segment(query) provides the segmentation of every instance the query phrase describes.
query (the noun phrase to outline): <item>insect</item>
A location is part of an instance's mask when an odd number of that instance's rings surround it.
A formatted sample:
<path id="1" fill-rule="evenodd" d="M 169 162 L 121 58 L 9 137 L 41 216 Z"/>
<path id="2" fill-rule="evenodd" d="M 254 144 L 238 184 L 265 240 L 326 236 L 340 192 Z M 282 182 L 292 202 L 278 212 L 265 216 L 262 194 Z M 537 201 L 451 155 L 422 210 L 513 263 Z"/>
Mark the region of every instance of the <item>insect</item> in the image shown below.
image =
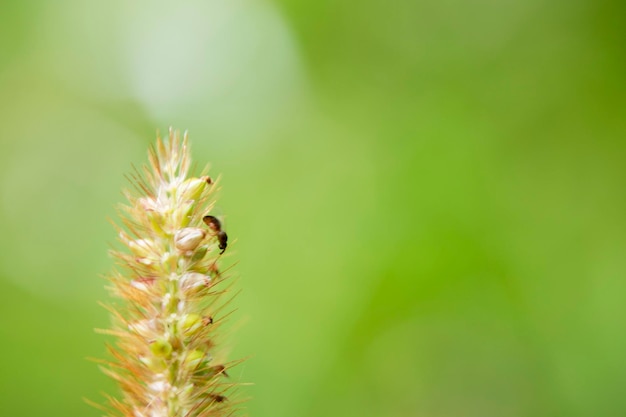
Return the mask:
<path id="1" fill-rule="evenodd" d="M 229 376 L 226 372 L 226 367 L 223 365 L 215 365 L 210 368 L 215 375 L 219 375 L 220 374 L 226 377 L 230 377 Z"/>
<path id="2" fill-rule="evenodd" d="M 220 254 L 223 254 L 226 249 L 227 245 L 228 236 L 227 235 L 224 231 L 220 231 L 217 235 L 219 243 L 219 247 L 221 250 Z"/>
<path id="3" fill-rule="evenodd" d="M 227 399 L 225 396 L 217 394 L 209 394 L 209 397 L 212 398 L 215 402 L 220 403 L 226 401 Z"/>
<path id="4" fill-rule="evenodd" d="M 228 236 L 227 236 L 226 232 L 222 230 L 222 226 L 220 220 L 216 217 L 211 215 L 203 216 L 203 221 L 211 230 L 215 232 L 219 243 L 219 249 L 221 249 L 220 254 L 223 254 L 227 247 Z"/>

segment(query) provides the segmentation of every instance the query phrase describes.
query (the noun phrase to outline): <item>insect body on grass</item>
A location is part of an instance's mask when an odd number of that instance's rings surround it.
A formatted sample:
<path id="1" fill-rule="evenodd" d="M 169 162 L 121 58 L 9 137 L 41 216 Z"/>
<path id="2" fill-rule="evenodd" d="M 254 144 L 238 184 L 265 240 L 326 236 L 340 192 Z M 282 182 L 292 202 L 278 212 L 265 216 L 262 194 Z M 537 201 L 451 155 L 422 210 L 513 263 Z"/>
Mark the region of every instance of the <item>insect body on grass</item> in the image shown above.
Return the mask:
<path id="1" fill-rule="evenodd" d="M 222 226 L 220 221 L 216 216 L 208 215 L 203 217 L 204 222 L 215 234 L 218 240 L 219 245 L 219 249 L 221 250 L 220 254 L 223 254 L 227 247 L 228 236 L 227 236 L 226 232 L 222 230 Z"/>

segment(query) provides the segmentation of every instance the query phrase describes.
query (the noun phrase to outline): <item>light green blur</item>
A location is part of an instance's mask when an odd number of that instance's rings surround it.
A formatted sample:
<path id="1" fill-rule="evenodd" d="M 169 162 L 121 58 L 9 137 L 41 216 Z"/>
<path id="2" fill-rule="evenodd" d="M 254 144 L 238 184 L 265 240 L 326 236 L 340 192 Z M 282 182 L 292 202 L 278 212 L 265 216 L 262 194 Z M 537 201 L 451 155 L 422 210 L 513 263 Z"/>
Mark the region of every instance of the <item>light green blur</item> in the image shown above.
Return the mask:
<path id="1" fill-rule="evenodd" d="M 101 392 L 116 393 L 115 387 L 86 357 L 105 357 L 105 338 L 92 330 L 108 326 L 108 315 L 96 302 L 109 300 L 102 276 L 113 266 L 106 252 L 117 236 L 109 223 L 133 165 L 141 165 L 158 129 L 188 129 L 197 166 L 211 163 L 211 175 L 223 174 L 219 213 L 232 240 L 224 258 L 239 278 L 228 340 L 233 358 L 250 357 L 230 373 L 233 379 L 254 383 L 239 390 L 250 417 L 618 417 L 626 410 L 626 126 L 626 3 L 617 0 L 391 1 L 196 0 L 192 1 L 8 1 L 0 9 L 0 417 L 101 416 L 81 399 L 102 400 Z"/>

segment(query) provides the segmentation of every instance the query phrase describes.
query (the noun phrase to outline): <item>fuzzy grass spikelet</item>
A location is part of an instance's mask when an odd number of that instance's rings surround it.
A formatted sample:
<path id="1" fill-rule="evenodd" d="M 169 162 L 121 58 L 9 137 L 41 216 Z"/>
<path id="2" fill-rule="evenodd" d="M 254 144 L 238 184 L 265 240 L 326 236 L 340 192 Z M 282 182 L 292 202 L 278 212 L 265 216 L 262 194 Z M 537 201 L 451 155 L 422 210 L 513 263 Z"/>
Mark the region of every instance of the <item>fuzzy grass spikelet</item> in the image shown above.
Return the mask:
<path id="1" fill-rule="evenodd" d="M 224 275 L 219 263 L 227 244 L 227 236 L 218 219 L 211 215 L 217 183 L 207 176 L 189 177 L 190 159 L 187 135 L 170 130 L 168 139 L 157 138 L 156 146 L 149 151 L 149 165 L 132 175 L 133 190 L 125 191 L 128 203 L 119 208 L 122 224 L 118 226 L 119 238 L 125 249 L 111 251 L 119 266 L 107 277 L 112 294 L 119 302 L 107 307 L 113 318 L 113 327 L 102 332 L 115 336 L 117 344 L 108 347 L 114 359 L 110 361 L 101 361 L 103 371 L 119 383 L 122 393 L 121 398 L 109 397 L 109 406 L 104 408 L 110 416 L 139 417 L 222 417 L 234 413 L 232 391 L 236 384 L 230 382 L 227 371 L 235 362 L 225 362 L 217 349 L 219 329 L 225 316 L 221 311 L 226 303 L 222 297 L 228 288 L 223 288 Z"/>

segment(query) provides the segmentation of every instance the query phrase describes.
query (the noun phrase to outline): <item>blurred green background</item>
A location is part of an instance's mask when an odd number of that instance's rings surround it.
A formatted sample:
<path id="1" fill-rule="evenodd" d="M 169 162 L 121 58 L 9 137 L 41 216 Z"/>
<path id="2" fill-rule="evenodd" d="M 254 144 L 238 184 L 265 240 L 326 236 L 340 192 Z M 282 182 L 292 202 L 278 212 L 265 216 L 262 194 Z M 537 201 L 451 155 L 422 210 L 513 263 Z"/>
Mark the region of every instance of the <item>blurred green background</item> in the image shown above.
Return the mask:
<path id="1" fill-rule="evenodd" d="M 113 215 L 132 164 L 141 165 L 157 128 L 188 128 L 197 165 L 211 162 L 211 174 L 223 173 L 220 209 L 236 242 L 228 249 L 244 291 L 234 303 L 232 357 L 252 357 L 233 371 L 235 378 L 255 384 L 244 388 L 249 416 L 400 416 L 437 417 L 626 416 L 626 25 L 626 3 L 617 0 L 391 1 L 198 0 L 192 1 L 3 1 L 0 11 L 0 417 L 99 416 L 81 398 L 101 399 L 100 391 L 115 392 L 115 388 L 86 357 L 104 357 L 104 339 L 92 329 L 108 325 L 108 315 L 96 302 L 109 299 L 100 276 L 113 266 L 106 252 L 116 234 L 105 218 Z"/>

